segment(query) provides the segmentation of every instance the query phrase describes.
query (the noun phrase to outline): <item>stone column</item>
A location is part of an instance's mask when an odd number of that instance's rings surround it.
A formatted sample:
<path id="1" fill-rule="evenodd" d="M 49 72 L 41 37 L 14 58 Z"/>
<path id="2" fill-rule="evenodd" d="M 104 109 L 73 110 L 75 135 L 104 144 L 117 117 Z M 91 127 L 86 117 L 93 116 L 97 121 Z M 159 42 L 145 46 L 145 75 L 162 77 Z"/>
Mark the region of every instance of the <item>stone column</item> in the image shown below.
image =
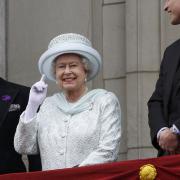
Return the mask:
<path id="1" fill-rule="evenodd" d="M 0 77 L 6 78 L 6 0 L 1 0 L 0 3 Z"/>
<path id="2" fill-rule="evenodd" d="M 102 70 L 98 76 L 95 80 L 94 79 L 92 84 L 94 88 L 104 88 L 115 93 L 119 99 L 121 104 L 122 116 L 122 138 L 120 148 L 119 160 L 125 160 L 127 152 L 126 123 L 126 97 L 125 80 L 126 82 L 125 71 L 126 68 L 125 63 L 126 62 L 125 55 L 125 0 L 92 0 L 92 40 L 95 48 L 99 51 L 102 56 L 103 65 Z"/>
<path id="3" fill-rule="evenodd" d="M 103 0 L 93 0 L 91 1 L 92 17 L 91 15 L 92 25 L 91 33 L 92 35 L 92 42 L 95 49 L 97 49 L 101 56 L 103 55 L 103 45 L 102 47 L 103 41 L 103 13 L 102 15 L 103 7 Z M 101 70 L 97 77 L 93 80 L 92 85 L 93 88 L 97 88 L 96 87 L 100 88 L 104 88 L 103 75 L 103 73 L 102 68 Z M 103 57 L 102 60 L 103 62 Z"/>
<path id="4" fill-rule="evenodd" d="M 126 4 L 125 0 L 103 0 L 103 9 L 102 13 L 103 17 L 103 44 L 103 76 L 104 88 L 110 91 L 114 92 L 119 99 L 121 106 L 122 118 L 122 136 L 121 140 L 120 149 L 119 160 L 125 160 L 127 153 L 127 126 L 126 111 L 127 113 L 126 106 L 126 52 L 125 27 L 125 10 Z"/>
<path id="5" fill-rule="evenodd" d="M 148 123 L 147 102 L 152 93 L 154 89 L 158 74 L 160 61 L 160 8 L 160 2 L 156 0 L 126 0 L 126 75 L 127 79 L 126 83 L 127 95 L 127 126 L 128 152 L 127 159 L 136 159 L 146 157 L 151 157 L 156 155 L 156 151 L 152 147 L 151 143 Z"/>

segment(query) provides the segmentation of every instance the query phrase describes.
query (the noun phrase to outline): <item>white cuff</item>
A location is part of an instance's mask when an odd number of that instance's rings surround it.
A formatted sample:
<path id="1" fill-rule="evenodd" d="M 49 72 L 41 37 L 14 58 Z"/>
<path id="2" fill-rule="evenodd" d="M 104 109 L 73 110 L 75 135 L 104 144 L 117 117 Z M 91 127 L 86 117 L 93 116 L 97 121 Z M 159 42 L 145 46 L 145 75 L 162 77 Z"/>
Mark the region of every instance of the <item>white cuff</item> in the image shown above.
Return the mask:
<path id="1" fill-rule="evenodd" d="M 160 129 L 157 134 L 157 139 L 159 139 L 160 135 L 161 132 L 168 128 L 169 127 L 164 127 Z"/>
<path id="2" fill-rule="evenodd" d="M 33 118 L 27 119 L 25 117 L 25 112 L 26 114 L 25 110 L 20 116 L 20 121 L 25 124 L 30 123 L 32 120 L 33 122 L 33 120 L 36 116 L 36 114 Z"/>

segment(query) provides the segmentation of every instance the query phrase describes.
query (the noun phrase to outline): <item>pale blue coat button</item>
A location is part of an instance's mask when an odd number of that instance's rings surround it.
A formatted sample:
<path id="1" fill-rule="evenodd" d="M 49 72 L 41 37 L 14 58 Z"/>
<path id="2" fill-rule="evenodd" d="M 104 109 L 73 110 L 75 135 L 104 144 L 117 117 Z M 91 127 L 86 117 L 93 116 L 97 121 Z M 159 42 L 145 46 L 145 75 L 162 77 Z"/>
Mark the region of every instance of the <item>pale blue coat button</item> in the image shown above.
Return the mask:
<path id="1" fill-rule="evenodd" d="M 65 120 L 64 118 L 64 122 L 68 122 L 68 121 L 67 117 Z"/>
<path id="2" fill-rule="evenodd" d="M 60 155 L 63 155 L 64 153 L 64 151 L 62 149 L 60 152 Z"/>

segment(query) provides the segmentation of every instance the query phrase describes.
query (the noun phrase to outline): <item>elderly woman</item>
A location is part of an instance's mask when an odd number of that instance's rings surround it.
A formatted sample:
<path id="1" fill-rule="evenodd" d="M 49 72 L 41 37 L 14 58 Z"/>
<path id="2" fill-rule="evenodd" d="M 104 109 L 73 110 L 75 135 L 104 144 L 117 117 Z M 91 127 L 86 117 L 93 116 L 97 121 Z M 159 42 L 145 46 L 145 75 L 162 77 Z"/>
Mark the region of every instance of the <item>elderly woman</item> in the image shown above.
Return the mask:
<path id="1" fill-rule="evenodd" d="M 25 111 L 22 114 L 15 135 L 14 143 L 16 151 L 23 154 L 35 154 L 40 153 L 41 157 L 43 170 L 58 169 L 70 167 L 90 165 L 94 164 L 110 162 L 117 160 L 118 156 L 121 133 L 121 115 L 120 106 L 117 97 L 111 92 L 101 89 L 88 90 L 86 82 L 94 78 L 100 70 L 101 63 L 101 59 L 99 54 L 96 50 L 92 48 L 90 41 L 82 35 L 69 33 L 56 36 L 50 43 L 48 49 L 39 59 L 39 70 L 43 76 L 40 81 L 34 84 L 31 89 L 28 104 Z M 49 79 L 55 81 L 59 87 L 61 91 L 54 95 L 46 98 L 47 86 L 44 75 Z M 39 112 L 37 110 L 41 104 Z"/>

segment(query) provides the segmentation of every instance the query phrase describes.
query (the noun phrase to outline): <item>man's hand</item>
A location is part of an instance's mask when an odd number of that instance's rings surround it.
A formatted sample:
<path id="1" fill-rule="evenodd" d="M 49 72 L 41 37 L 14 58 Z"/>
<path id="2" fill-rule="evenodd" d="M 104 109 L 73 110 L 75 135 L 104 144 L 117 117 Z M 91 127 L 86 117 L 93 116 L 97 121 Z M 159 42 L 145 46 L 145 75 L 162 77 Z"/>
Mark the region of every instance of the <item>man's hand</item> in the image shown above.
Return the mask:
<path id="1" fill-rule="evenodd" d="M 162 149 L 171 153 L 171 154 L 175 154 L 174 153 L 176 150 L 179 144 L 178 136 L 172 132 L 169 128 L 166 128 L 165 130 L 160 133 L 159 142 L 158 140 L 159 145 Z"/>

